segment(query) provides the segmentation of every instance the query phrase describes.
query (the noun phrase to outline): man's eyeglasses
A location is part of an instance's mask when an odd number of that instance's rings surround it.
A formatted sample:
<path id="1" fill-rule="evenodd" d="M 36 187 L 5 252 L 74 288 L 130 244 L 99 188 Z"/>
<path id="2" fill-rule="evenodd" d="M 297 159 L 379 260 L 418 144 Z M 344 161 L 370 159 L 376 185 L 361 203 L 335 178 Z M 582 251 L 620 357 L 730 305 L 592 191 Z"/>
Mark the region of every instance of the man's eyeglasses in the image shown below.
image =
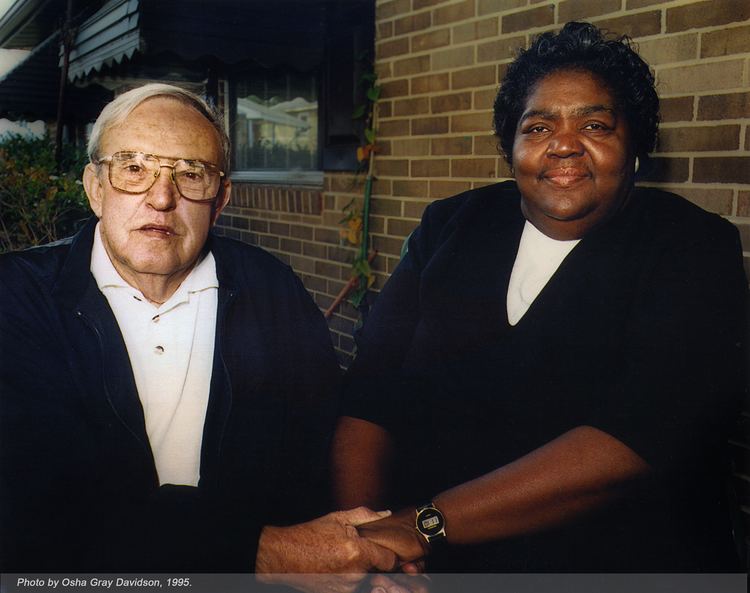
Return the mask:
<path id="1" fill-rule="evenodd" d="M 155 183 L 164 167 L 171 168 L 171 177 L 181 196 L 188 200 L 196 202 L 213 202 L 221 189 L 221 179 L 226 174 L 213 164 L 197 160 L 181 159 L 175 160 L 171 158 L 138 152 L 128 151 L 120 151 L 110 156 L 99 159 L 94 164 L 99 165 L 105 163 L 109 165 L 109 182 L 116 190 L 130 194 L 139 194 L 147 192 Z M 162 160 L 174 161 L 170 164 L 162 162 Z"/>

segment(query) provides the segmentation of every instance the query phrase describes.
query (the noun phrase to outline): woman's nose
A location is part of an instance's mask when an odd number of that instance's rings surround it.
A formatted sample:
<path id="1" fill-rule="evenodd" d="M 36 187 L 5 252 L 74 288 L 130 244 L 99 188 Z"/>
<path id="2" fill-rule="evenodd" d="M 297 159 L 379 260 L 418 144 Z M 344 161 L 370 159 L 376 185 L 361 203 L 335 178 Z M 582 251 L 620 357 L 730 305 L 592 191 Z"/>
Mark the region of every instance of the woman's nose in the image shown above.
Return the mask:
<path id="1" fill-rule="evenodd" d="M 557 130 L 550 138 L 547 149 L 547 156 L 561 158 L 567 158 L 573 156 L 579 156 L 583 154 L 584 149 L 576 130 L 566 129 Z"/>

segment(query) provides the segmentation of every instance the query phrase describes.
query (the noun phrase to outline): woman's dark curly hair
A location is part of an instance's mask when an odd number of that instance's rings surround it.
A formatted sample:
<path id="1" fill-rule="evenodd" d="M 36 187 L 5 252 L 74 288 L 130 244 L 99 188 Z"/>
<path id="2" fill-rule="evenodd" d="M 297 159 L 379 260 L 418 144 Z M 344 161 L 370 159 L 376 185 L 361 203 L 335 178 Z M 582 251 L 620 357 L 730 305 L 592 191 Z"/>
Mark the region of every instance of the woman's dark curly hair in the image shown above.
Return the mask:
<path id="1" fill-rule="evenodd" d="M 553 72 L 564 70 L 588 71 L 600 79 L 614 96 L 618 110 L 624 114 L 629 125 L 634 154 L 644 163 L 655 145 L 659 119 L 659 100 L 654 87 L 654 78 L 649 67 L 632 48 L 630 39 L 626 36 L 608 40 L 599 29 L 588 23 L 568 22 L 557 35 L 551 32 L 545 33 L 536 38 L 528 50 L 521 50 L 515 60 L 511 63 L 503 80 L 494 104 L 494 128 L 506 160 L 512 165 L 512 150 L 517 124 L 525 108 L 525 104 L 536 83 Z"/>

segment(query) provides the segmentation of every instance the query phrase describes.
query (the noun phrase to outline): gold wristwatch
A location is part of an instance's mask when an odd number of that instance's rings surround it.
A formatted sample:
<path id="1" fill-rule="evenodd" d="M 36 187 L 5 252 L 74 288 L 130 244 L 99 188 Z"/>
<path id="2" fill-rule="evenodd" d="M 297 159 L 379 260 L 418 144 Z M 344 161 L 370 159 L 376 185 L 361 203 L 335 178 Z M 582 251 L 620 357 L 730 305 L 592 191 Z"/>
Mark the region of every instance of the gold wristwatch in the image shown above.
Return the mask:
<path id="1" fill-rule="evenodd" d="M 417 530 L 425 539 L 430 545 L 445 541 L 446 537 L 445 524 L 445 519 L 442 513 L 435 506 L 433 502 L 430 502 L 416 508 L 416 521 L 415 525 Z"/>

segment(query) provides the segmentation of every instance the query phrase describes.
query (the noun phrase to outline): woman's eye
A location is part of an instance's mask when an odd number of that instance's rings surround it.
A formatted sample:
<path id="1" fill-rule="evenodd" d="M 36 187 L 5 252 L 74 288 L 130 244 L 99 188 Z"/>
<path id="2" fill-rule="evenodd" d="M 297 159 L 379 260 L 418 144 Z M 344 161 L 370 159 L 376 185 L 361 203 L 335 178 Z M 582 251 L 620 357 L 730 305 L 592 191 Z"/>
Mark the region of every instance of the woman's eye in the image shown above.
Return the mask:
<path id="1" fill-rule="evenodd" d="M 606 125 L 600 122 L 591 122 L 584 127 L 585 130 L 599 131 L 610 130 L 609 126 Z"/>
<path id="2" fill-rule="evenodd" d="M 530 134 L 536 134 L 543 133 L 547 131 L 547 127 L 540 125 L 535 125 L 530 127 L 525 130 L 525 133 Z"/>

